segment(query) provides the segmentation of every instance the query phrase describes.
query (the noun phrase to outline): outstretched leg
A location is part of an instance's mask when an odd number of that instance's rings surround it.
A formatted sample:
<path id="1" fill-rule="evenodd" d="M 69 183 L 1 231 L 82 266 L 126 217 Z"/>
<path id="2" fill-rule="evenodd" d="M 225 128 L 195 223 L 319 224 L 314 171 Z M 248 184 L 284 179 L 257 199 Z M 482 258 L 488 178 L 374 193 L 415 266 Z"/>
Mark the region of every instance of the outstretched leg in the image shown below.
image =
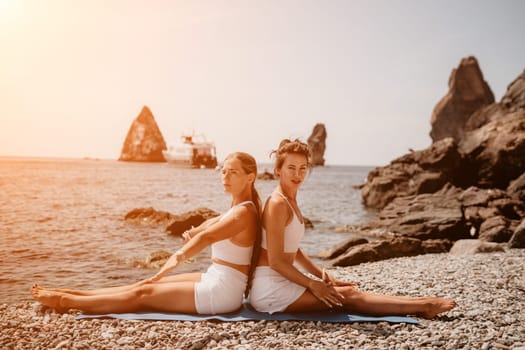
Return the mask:
<path id="1" fill-rule="evenodd" d="M 59 288 L 45 288 L 35 284 L 32 289 L 38 288 L 59 293 L 76 295 L 81 296 L 90 296 L 101 295 L 116 294 L 131 290 L 145 283 L 145 279 L 141 281 L 128 285 L 88 290 L 67 289 Z M 183 273 L 164 277 L 155 283 L 189 282 L 199 282 L 201 278 L 201 273 Z"/>
<path id="2" fill-rule="evenodd" d="M 128 290 L 117 293 L 95 295 L 89 296 L 69 294 L 40 288 L 33 288 L 33 297 L 44 305 L 60 310 L 76 309 L 93 314 L 120 313 L 144 311 L 157 311 L 191 313 L 196 313 L 194 294 L 194 286 L 195 282 L 167 282 L 165 283 L 151 283 L 140 285 Z"/>
<path id="3" fill-rule="evenodd" d="M 430 319 L 434 318 L 439 314 L 450 310 L 457 305 L 453 300 L 435 297 L 410 297 L 392 296 L 380 294 L 364 292 L 358 290 L 352 287 L 335 287 L 345 298 L 343 301 L 343 308 L 347 311 L 367 315 L 379 316 L 394 315 L 415 315 Z M 285 310 L 288 312 L 323 311 L 331 310 L 327 306 L 307 290 L 303 295 L 293 303 Z"/>

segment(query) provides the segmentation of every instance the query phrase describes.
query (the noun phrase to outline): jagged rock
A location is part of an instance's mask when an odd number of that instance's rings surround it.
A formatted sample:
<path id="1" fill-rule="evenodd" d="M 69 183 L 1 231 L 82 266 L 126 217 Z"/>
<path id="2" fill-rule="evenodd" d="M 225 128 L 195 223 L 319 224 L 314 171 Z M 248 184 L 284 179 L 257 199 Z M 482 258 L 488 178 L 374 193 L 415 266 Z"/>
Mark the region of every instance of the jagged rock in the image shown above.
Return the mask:
<path id="1" fill-rule="evenodd" d="M 458 255 L 463 255 L 480 253 L 499 252 L 504 252 L 504 245 L 502 244 L 491 242 L 482 241 L 477 239 L 465 239 L 456 241 L 450 251 L 451 254 Z"/>
<path id="2" fill-rule="evenodd" d="M 466 133 L 457 146 L 465 161 L 463 168 L 467 172 L 466 176 L 471 179 L 471 184 L 487 188 L 493 187 L 503 189 L 507 187 L 511 181 L 521 175 L 525 170 L 525 111 L 517 111 L 492 120 L 488 123 L 477 129 Z"/>
<path id="3" fill-rule="evenodd" d="M 433 194 L 423 194 L 415 196 L 398 197 L 380 212 L 377 219 L 363 225 L 367 230 L 387 229 L 394 234 L 409 237 L 421 239 L 444 239 L 457 240 L 463 238 L 469 237 L 469 230 L 463 217 L 462 206 L 458 198 L 462 190 L 452 186 L 446 186 L 441 190 Z"/>
<path id="4" fill-rule="evenodd" d="M 485 104 L 466 119 L 459 118 L 466 124 L 453 126 L 459 130 L 455 141 L 445 138 L 435 142 L 426 150 L 409 153 L 396 159 L 386 166 L 377 168 L 370 172 L 365 183 L 361 186 L 363 202 L 368 207 L 382 209 L 396 197 L 437 191 L 447 182 L 464 189 L 470 186 L 505 189 L 510 182 L 525 172 L 525 96 L 525 72 L 514 81 L 500 103 Z M 480 75 L 471 89 L 479 92 L 480 96 L 484 95 Z"/>
<path id="5" fill-rule="evenodd" d="M 364 238 L 352 237 L 338 244 L 329 250 L 325 250 L 318 254 L 318 257 L 324 259 L 333 259 L 338 256 L 342 254 L 352 247 L 362 244 L 368 243 L 368 240 Z"/>
<path id="6" fill-rule="evenodd" d="M 496 243 L 506 242 L 510 239 L 513 233 L 509 227 L 510 223 L 508 219 L 502 216 L 496 216 L 488 219 L 481 224 L 479 235 L 479 239 L 484 241 L 491 242 L 498 242 Z"/>
<path id="7" fill-rule="evenodd" d="M 508 244 L 510 248 L 525 248 L 525 220 L 524 218 L 521 222 L 514 231 L 514 232 Z"/>
<path id="8" fill-rule="evenodd" d="M 405 256 L 412 256 L 429 253 L 439 253 L 448 252 L 452 244 L 443 240 L 428 240 L 423 246 L 423 241 L 418 239 L 403 237 L 397 237 L 390 240 L 375 241 L 357 245 L 352 247 L 347 251 L 330 262 L 331 266 L 350 266 L 359 264 L 365 262 L 370 262 Z"/>
<path id="9" fill-rule="evenodd" d="M 366 180 L 361 189 L 362 196 L 364 204 L 369 207 L 381 209 L 397 197 L 407 196 L 438 191 L 447 183 L 452 181 L 457 175 L 461 159 L 456 144 L 452 138 L 447 138 L 434 143 L 430 148 L 420 151 L 415 151 L 393 160 L 388 166 L 376 168 L 369 173 Z"/>
<path id="10" fill-rule="evenodd" d="M 151 207 L 146 208 L 137 208 L 133 209 L 125 215 L 125 220 L 136 224 L 150 226 L 154 226 L 165 225 L 174 219 L 174 215 L 164 211 L 158 211 Z"/>
<path id="11" fill-rule="evenodd" d="M 196 227 L 205 221 L 209 219 L 220 215 L 220 214 L 210 209 L 206 208 L 199 208 L 194 210 L 184 213 L 180 215 L 174 215 L 172 222 L 166 229 L 167 232 L 173 235 L 180 236 L 187 230 L 191 229 L 191 227 Z"/>
<path id="12" fill-rule="evenodd" d="M 472 56 L 462 59 L 458 67 L 452 71 L 449 80 L 449 91 L 436 106 L 432 114 L 431 121 L 432 128 L 430 134 L 433 141 L 437 141 L 447 137 L 451 137 L 458 141 L 461 139 L 466 122 L 471 115 L 473 113 L 481 107 L 494 103 L 494 96 L 489 86 L 484 79 L 476 58 Z"/>
<path id="13" fill-rule="evenodd" d="M 507 189 L 507 193 L 514 198 L 519 200 L 525 203 L 525 172 L 522 174 L 516 179 L 512 181 L 509 185 Z"/>
<path id="14" fill-rule="evenodd" d="M 119 160 L 124 161 L 151 162 L 165 162 L 165 161 L 162 151 L 167 149 L 165 141 L 152 113 L 148 107 L 144 106 L 139 114 L 132 124 L 125 139 Z"/>
<path id="15" fill-rule="evenodd" d="M 310 136 L 307 140 L 309 146 L 312 154 L 312 166 L 323 166 L 325 163 L 324 157 L 324 153 L 326 148 L 326 141 L 327 133 L 324 124 L 316 124 Z"/>
<path id="16" fill-rule="evenodd" d="M 522 74 L 519 76 L 508 86 L 507 91 L 503 97 L 502 96 L 501 104 L 511 112 L 513 112 L 525 109 L 525 69 Z"/>

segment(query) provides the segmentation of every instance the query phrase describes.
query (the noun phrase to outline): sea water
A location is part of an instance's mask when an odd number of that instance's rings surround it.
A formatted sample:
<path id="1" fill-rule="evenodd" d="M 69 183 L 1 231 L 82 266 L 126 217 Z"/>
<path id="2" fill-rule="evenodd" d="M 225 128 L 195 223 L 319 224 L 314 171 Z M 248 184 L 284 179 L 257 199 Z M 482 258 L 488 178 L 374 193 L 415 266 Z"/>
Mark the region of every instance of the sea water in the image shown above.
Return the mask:
<path id="1" fill-rule="evenodd" d="M 165 163 L 135 163 L 112 160 L 27 158 L 0 157 L 0 303 L 11 303 L 31 300 L 30 287 L 34 282 L 47 287 L 98 288 L 130 283 L 154 275 L 154 270 L 138 267 L 135 261 L 146 260 L 151 253 L 160 250 L 174 252 L 183 244 L 182 239 L 165 234 L 163 226 L 156 227 L 138 226 L 125 221 L 124 216 L 134 208 L 149 207 L 178 214 L 203 206 L 222 213 L 230 207 L 230 197 L 223 192 L 219 171 L 208 169 L 180 169 Z M 375 214 L 362 206 L 360 192 L 351 186 L 363 183 L 371 167 L 342 166 L 314 167 L 300 190 L 298 199 L 303 215 L 311 220 L 315 227 L 307 230 L 301 246 L 306 253 L 313 256 L 347 238 L 347 234 L 335 233 L 337 227 L 365 222 Z M 176 272 L 203 271 L 211 261 L 208 248 L 190 262 L 182 264 Z M 277 185 L 275 180 L 266 181 L 258 180 L 256 186 L 262 198 L 266 198 Z M 271 164 L 261 165 L 259 171 L 271 170 Z"/>

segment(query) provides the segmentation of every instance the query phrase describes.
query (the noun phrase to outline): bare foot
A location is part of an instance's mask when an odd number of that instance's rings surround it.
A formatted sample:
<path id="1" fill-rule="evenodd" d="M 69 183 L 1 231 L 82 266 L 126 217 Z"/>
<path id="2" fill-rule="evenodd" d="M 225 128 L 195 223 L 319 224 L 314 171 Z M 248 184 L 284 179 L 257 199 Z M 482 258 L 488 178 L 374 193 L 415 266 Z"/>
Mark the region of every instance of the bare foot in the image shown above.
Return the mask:
<path id="1" fill-rule="evenodd" d="M 68 309 L 61 307 L 60 302 L 63 294 L 52 291 L 47 290 L 35 284 L 31 289 L 32 297 L 37 300 L 42 304 L 46 306 L 54 309 L 60 312 L 66 312 Z"/>
<path id="2" fill-rule="evenodd" d="M 428 308 L 426 312 L 421 313 L 421 317 L 428 319 L 432 319 L 441 313 L 448 311 L 452 309 L 458 304 L 453 300 L 441 298 L 431 298 L 429 302 Z"/>

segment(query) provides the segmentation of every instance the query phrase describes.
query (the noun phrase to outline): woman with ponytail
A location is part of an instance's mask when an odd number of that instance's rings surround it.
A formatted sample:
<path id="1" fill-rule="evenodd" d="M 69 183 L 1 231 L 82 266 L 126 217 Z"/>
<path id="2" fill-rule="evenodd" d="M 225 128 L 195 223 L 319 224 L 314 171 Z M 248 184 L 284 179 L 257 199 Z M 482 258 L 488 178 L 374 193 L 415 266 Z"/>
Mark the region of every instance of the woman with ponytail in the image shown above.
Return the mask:
<path id="1" fill-rule="evenodd" d="M 249 299 L 252 306 L 259 311 L 272 313 L 277 312 L 310 312 L 340 309 L 349 312 L 372 315 L 419 315 L 426 318 L 433 318 L 438 314 L 452 309 L 456 303 L 452 300 L 434 297 L 406 297 L 369 293 L 358 290 L 354 283 L 334 279 L 318 266 L 300 249 L 299 244 L 304 232 L 304 222 L 297 200 L 298 191 L 311 165 L 309 146 L 298 140 L 283 140 L 275 152 L 275 166 L 274 171 L 279 180 L 278 186 L 270 196 L 265 205 L 262 218 L 262 248 Z M 314 278 L 302 273 L 294 264 L 300 266 Z"/>
<path id="2" fill-rule="evenodd" d="M 254 185 L 257 175 L 257 169 L 255 159 L 247 153 L 237 152 L 226 157 L 222 169 L 222 180 L 224 191 L 231 195 L 231 208 L 221 216 L 206 221 L 199 226 L 184 233 L 185 245 L 173 254 L 165 264 L 153 277 L 130 285 L 93 290 L 48 289 L 35 285 L 32 289 L 32 296 L 44 305 L 60 310 L 75 309 L 94 314 L 119 313 L 146 311 L 210 314 L 233 312 L 242 306 L 243 294 L 248 292 L 254 265 L 253 261 L 257 261 L 260 242 L 260 200 Z M 212 264 L 205 273 L 187 273 L 175 275 L 167 275 L 183 261 L 192 257 L 211 244 Z"/>

